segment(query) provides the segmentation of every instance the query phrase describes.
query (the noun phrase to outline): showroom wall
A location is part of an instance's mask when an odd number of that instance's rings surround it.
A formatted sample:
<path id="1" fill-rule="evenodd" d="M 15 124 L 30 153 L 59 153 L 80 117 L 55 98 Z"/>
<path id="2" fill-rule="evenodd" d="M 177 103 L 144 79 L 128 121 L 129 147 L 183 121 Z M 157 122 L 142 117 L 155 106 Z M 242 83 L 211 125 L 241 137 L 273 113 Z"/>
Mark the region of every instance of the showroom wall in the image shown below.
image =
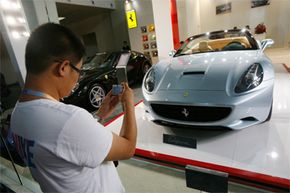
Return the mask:
<path id="1" fill-rule="evenodd" d="M 289 49 L 290 47 L 290 25 L 289 23 L 288 35 L 288 39 L 287 40 Z M 289 4 L 289 6 L 290 6 L 290 5 Z"/>
<path id="2" fill-rule="evenodd" d="M 113 11 L 111 11 L 112 24 L 114 40 L 115 44 L 115 48 L 119 50 L 122 48 L 124 40 L 128 42 L 130 46 L 130 41 L 128 32 L 126 19 L 124 7 L 124 2 L 122 1 L 116 0 L 115 3 L 115 8 L 117 8 Z"/>
<path id="3" fill-rule="evenodd" d="M 253 32 L 256 25 L 263 22 L 267 27 L 267 33 L 266 38 L 271 38 L 275 40 L 275 47 L 284 47 L 289 44 L 290 2 L 289 0 L 274 0 L 270 1 L 270 5 L 253 8 L 251 8 L 251 0 L 218 0 L 214 1 L 210 0 L 186 0 L 188 1 L 179 0 L 178 3 L 179 4 L 178 8 L 185 7 L 188 9 L 180 9 L 178 10 L 180 26 L 180 39 L 185 39 L 189 36 L 201 32 L 233 28 L 235 26 L 242 28 L 248 24 Z M 227 3 L 232 2 L 231 8 L 231 12 L 222 14 L 216 15 L 216 6 Z M 196 8 L 199 3 L 200 22 L 196 21 L 199 17 L 190 16 L 190 11 L 192 15 L 197 14 L 198 10 Z M 184 26 L 195 26 L 193 27 L 186 27 Z M 187 18 L 193 18 L 191 20 Z M 186 18 L 187 20 L 181 19 Z"/>
<path id="4" fill-rule="evenodd" d="M 97 41 L 98 51 L 102 52 L 103 51 L 111 51 L 114 47 L 114 40 L 113 31 L 110 14 L 111 13 L 107 12 L 82 20 L 81 20 L 77 22 L 66 25 L 68 27 L 81 37 L 84 35 L 89 34 L 87 33 L 95 32 Z"/>
<path id="5" fill-rule="evenodd" d="M 15 71 L 12 64 L 10 60 L 10 55 L 9 57 L 7 49 L 3 40 L 2 34 L 0 34 L 0 68 L 0 72 L 3 73 L 3 74 L 5 78 L 6 84 L 12 84 L 18 81 Z"/>
<path id="6" fill-rule="evenodd" d="M 179 29 L 180 41 L 183 41 L 194 34 L 198 34 L 201 32 L 200 25 L 200 17 L 199 0 L 185 0 L 187 1 L 181 0 L 177 0 L 178 19 Z"/>
<path id="7" fill-rule="evenodd" d="M 126 4 L 125 2 L 125 11 L 134 10 L 136 11 L 136 13 L 137 27 L 135 28 L 128 29 L 128 32 L 130 40 L 131 49 L 142 53 L 144 52 L 143 45 L 141 29 L 140 27 L 142 26 L 146 26 L 146 27 L 151 24 L 154 24 L 153 14 L 152 3 L 150 0 L 147 0 L 143 1 L 133 1 Z M 157 62 L 158 61 L 158 57 L 151 57 L 153 64 Z M 158 39 L 158 35 L 157 37 L 157 47 L 159 51 Z"/>
<path id="8" fill-rule="evenodd" d="M 124 7 L 119 7 L 114 13 L 115 7 L 115 0 L 98 1 L 96 0 L 27 0 L 23 2 L 24 11 L 28 21 L 29 28 L 33 30 L 36 27 L 41 24 L 49 21 L 53 22 L 58 23 L 58 18 L 56 6 L 56 2 L 63 2 L 71 4 L 86 5 L 107 9 L 112 12 L 108 14 L 103 16 L 100 15 L 95 18 L 90 18 L 82 24 L 80 24 L 82 21 L 71 26 L 73 28 L 77 28 L 78 32 L 86 34 L 90 32 L 89 29 L 97 32 L 98 44 L 101 50 L 105 51 L 115 49 L 120 49 L 122 46 L 123 40 L 129 40 L 127 31 L 125 18 L 124 11 Z M 24 63 L 24 49 L 26 42 L 21 40 L 16 43 L 12 43 L 14 47 L 18 47 L 22 46 L 23 48 L 17 50 L 20 52 L 20 54 L 16 53 L 15 56 L 23 58 L 20 62 L 15 62 L 15 63 L 19 69 L 15 70 L 22 73 L 17 73 L 22 81 L 22 83 L 26 75 L 26 72 Z M 116 15 L 120 14 L 116 12 L 123 12 L 124 17 L 116 16 Z M 117 4 L 122 1 L 116 0 Z M 89 30 L 86 33 L 84 30 L 85 29 Z M 110 20 L 113 16 L 114 21 Z M 91 26 L 95 26 L 94 28 Z"/>
<path id="9" fill-rule="evenodd" d="M 121 50 L 124 39 L 129 42 L 129 39 L 127 29 L 127 24 L 125 18 L 124 8 L 122 3 L 120 1 L 116 1 L 115 8 L 114 10 L 110 9 L 99 14 L 97 12 L 95 16 L 80 20 L 76 22 L 65 25 L 73 30 L 77 34 L 81 37 L 89 33 L 95 33 L 96 37 L 97 44 L 97 48 L 98 52 L 108 51 L 112 51 Z"/>

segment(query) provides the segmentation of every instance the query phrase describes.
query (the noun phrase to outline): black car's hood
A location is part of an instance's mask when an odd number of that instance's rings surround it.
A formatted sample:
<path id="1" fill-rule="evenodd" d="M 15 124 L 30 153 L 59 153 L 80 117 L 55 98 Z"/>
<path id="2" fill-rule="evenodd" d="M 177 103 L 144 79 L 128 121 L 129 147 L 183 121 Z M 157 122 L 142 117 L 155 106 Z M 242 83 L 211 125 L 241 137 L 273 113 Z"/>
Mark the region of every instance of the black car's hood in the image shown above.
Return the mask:
<path id="1" fill-rule="evenodd" d="M 103 67 L 105 68 L 95 68 L 87 70 L 83 70 L 81 71 L 85 74 L 80 78 L 79 84 L 82 84 L 83 82 L 87 82 L 87 80 L 95 79 L 99 77 L 100 76 L 104 75 L 114 70 L 113 68 Z"/>

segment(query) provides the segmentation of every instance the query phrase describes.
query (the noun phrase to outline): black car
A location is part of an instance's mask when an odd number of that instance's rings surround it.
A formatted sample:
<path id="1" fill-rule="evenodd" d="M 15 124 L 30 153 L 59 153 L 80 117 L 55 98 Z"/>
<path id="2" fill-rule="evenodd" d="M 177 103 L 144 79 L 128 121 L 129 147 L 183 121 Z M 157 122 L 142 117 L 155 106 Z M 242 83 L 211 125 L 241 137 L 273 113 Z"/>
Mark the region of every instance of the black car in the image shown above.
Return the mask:
<path id="1" fill-rule="evenodd" d="M 116 71 L 116 67 L 119 62 L 121 55 L 129 54 L 129 59 L 126 65 L 128 82 L 130 84 L 137 81 L 142 81 L 145 74 L 151 66 L 151 61 L 148 57 L 141 53 L 134 51 L 120 51 L 109 53 L 106 52 L 102 53 L 98 53 L 94 56 L 88 59 L 84 63 L 82 67 L 82 75 L 78 83 L 74 89 L 71 95 L 63 99 L 63 103 L 72 104 L 84 108 L 91 112 L 99 108 L 105 96 L 111 89 L 113 84 L 117 84 Z"/>

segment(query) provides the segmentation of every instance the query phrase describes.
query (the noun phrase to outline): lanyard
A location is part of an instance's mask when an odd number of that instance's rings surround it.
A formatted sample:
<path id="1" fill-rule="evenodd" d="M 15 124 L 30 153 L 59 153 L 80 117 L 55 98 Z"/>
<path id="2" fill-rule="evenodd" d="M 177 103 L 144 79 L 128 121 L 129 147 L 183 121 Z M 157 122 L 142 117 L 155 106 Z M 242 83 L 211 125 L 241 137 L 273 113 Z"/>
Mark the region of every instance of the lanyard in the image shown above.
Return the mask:
<path id="1" fill-rule="evenodd" d="M 57 101 L 56 99 L 49 95 L 43 92 L 37 91 L 30 89 L 25 89 L 21 92 L 23 93 L 21 94 L 34 96 L 41 97 L 49 99 L 56 101 Z"/>

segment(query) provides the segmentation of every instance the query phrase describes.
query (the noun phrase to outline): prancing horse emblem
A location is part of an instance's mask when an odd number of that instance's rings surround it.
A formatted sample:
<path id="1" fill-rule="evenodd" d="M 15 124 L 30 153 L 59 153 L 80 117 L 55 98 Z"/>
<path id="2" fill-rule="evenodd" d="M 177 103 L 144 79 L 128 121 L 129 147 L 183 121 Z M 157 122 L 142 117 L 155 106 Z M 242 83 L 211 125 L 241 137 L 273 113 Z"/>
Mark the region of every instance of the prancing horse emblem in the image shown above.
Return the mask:
<path id="1" fill-rule="evenodd" d="M 189 91 L 184 91 L 183 95 L 184 97 L 188 97 L 189 95 Z"/>
<path id="2" fill-rule="evenodd" d="M 187 118 L 189 114 L 189 111 L 185 108 L 183 108 L 182 115 L 183 113 L 186 118 Z"/>

